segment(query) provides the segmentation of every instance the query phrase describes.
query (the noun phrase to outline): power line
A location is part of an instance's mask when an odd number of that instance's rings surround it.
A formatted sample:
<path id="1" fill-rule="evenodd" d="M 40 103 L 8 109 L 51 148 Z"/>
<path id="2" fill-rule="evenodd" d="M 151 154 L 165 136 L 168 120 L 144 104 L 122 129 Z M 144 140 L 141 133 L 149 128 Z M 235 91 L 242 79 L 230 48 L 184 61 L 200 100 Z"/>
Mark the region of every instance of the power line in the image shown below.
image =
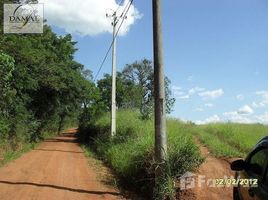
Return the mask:
<path id="1" fill-rule="evenodd" d="M 114 43 L 114 41 L 117 36 L 119 32 L 121 27 L 122 27 L 123 23 L 126 18 L 126 16 L 134 0 L 131 0 L 126 6 L 124 10 L 120 16 L 122 19 L 122 20 L 117 31 L 116 32 L 115 36 L 112 41 L 108 49 L 108 50 L 105 55 L 103 60 L 102 61 L 98 71 L 94 79 L 94 83 L 95 82 L 105 62 L 113 45 Z M 115 11 L 114 15 L 116 13 Z M 122 15 L 123 17 L 121 17 Z M 124 13 L 124 16 L 123 15 Z"/>
<path id="2" fill-rule="evenodd" d="M 124 0 L 121 0 L 115 12 L 119 12 L 118 11 L 123 4 Z"/>
<path id="3" fill-rule="evenodd" d="M 131 7 L 132 2 L 130 1 L 128 1 L 128 2 L 121 14 L 120 16 L 121 18 L 126 11 L 127 9 L 127 6 L 129 10 L 130 5 Z M 129 3 L 130 4 L 129 7 L 128 6 Z"/>
<path id="4" fill-rule="evenodd" d="M 97 73 L 94 79 L 94 83 L 96 80 L 96 79 L 100 72 L 107 58 L 112 47 L 114 43 L 114 39 L 116 38 L 119 32 L 120 28 L 121 28 L 124 21 L 129 10 L 131 5 L 132 5 L 133 1 L 134 0 L 131 0 L 126 6 L 124 10 L 121 15 L 121 17 L 124 12 L 125 12 L 124 16 L 118 29 L 115 35 L 115 38 L 113 38 L 113 39 L 108 49 L 108 50 L 105 55 L 103 60 Z M 126 11 L 127 6 L 128 8 Z"/>

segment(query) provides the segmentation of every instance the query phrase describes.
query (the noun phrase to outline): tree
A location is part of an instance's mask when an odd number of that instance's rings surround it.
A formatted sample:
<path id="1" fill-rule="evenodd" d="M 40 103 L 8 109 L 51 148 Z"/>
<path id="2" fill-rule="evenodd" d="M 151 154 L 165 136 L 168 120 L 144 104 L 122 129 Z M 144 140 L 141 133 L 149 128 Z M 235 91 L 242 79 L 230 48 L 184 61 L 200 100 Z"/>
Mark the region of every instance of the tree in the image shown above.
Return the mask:
<path id="1" fill-rule="evenodd" d="M 116 95 L 117 107 L 119 108 L 138 109 L 140 112 L 143 119 L 149 119 L 153 111 L 153 105 L 154 101 L 153 97 L 154 93 L 154 87 L 153 78 L 154 80 L 152 62 L 146 59 L 141 61 L 137 61 L 132 64 L 127 64 L 122 72 L 117 72 L 116 89 Z M 105 106 L 107 111 L 109 111 L 111 107 L 111 76 L 105 73 L 104 77 L 97 82 L 97 87 L 99 88 L 100 94 Z M 165 81 L 166 83 L 166 99 L 167 113 L 170 113 L 174 105 L 175 99 L 170 96 L 172 96 L 170 88 L 170 80 L 166 77 Z"/>
<path id="2" fill-rule="evenodd" d="M 53 32 L 49 26 L 45 25 L 43 35 L 31 34 L 12 34 L 0 35 L 0 52 L 4 52 L 0 56 L 1 69 L 0 70 L 1 75 L 0 80 L 1 85 L 8 83 L 10 90 L 5 86 L 5 96 L 12 96 L 7 94 L 7 91 L 14 91 L 11 104 L 7 99 L 1 99 L 1 112 L 3 105 L 9 104 L 7 117 L 10 123 L 9 127 L 9 131 L 18 135 L 20 131 L 27 140 L 35 141 L 42 137 L 43 130 L 54 127 L 59 130 L 62 128 L 65 118 L 74 112 L 81 109 L 82 100 L 84 97 L 82 86 L 80 85 L 91 84 L 90 72 L 82 69 L 84 66 L 74 60 L 74 54 L 76 50 L 75 46 L 76 42 L 73 41 L 71 35 L 62 36 L 58 36 Z M 0 86 L 2 94 L 4 88 Z M 2 74 L 6 72 L 9 76 Z"/>
<path id="3" fill-rule="evenodd" d="M 138 107 L 138 103 L 139 95 L 137 95 L 137 91 L 139 91 L 134 82 L 124 78 L 123 74 L 119 72 L 117 72 L 116 85 L 116 97 L 117 107 L 120 108 L 136 108 Z M 102 99 L 106 107 L 106 111 L 110 111 L 111 107 L 111 91 L 112 79 L 110 75 L 109 74 L 105 74 L 104 76 L 105 77 L 97 81 L 97 86 L 99 89 L 101 96 Z"/>
<path id="4" fill-rule="evenodd" d="M 153 111 L 153 106 L 154 98 L 153 100 L 154 90 L 154 82 L 153 69 L 152 62 L 146 59 L 144 59 L 140 61 L 137 61 L 131 64 L 127 64 L 123 70 L 123 74 L 126 79 L 132 81 L 139 89 L 138 93 L 136 94 L 140 96 L 140 100 L 139 109 L 141 113 L 141 114 L 144 119 L 149 118 Z M 171 97 L 170 82 L 170 81 L 166 76 L 165 78 L 165 82 L 166 102 L 166 112 L 169 113 L 171 112 L 174 105 L 175 99 Z"/>
<path id="5" fill-rule="evenodd" d="M 153 87 L 152 85 L 153 81 L 153 70 L 151 61 L 145 59 L 139 62 L 137 61 L 132 64 L 127 64 L 123 70 L 123 72 L 122 72 L 126 79 L 131 81 L 136 85 L 138 89 L 137 94 L 140 98 L 139 101 L 139 109 L 143 118 L 149 118 L 150 114 L 152 113 L 153 105 L 153 95 L 152 91 Z"/>
<path id="6" fill-rule="evenodd" d="M 13 78 L 13 74 L 12 74 L 15 68 L 14 62 L 15 63 L 14 59 L 10 56 L 6 54 L 2 53 L 0 53 L 0 78 L 1 76 L 0 83 L 0 95 L 1 93 L 0 100 L 0 115 L 7 117 L 9 112 L 9 107 L 12 102 L 12 100 L 14 97 L 16 93 L 16 89 L 15 91 L 11 86 L 12 78 Z"/>

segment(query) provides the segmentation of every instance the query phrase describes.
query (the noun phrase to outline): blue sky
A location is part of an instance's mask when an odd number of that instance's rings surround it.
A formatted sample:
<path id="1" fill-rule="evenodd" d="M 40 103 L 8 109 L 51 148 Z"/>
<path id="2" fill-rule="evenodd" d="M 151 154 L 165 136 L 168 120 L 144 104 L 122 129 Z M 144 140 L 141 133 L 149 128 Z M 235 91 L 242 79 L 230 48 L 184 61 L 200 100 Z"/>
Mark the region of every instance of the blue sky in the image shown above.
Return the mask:
<path id="1" fill-rule="evenodd" d="M 171 0 L 162 2 L 164 57 L 166 75 L 171 79 L 173 94 L 176 99 L 174 110 L 171 116 L 200 123 L 219 121 L 232 121 L 250 123 L 256 122 L 268 123 L 268 81 L 267 77 L 268 71 L 268 11 L 268 4 L 267 0 Z M 118 38 L 117 61 L 119 71 L 124 65 L 145 58 L 152 59 L 152 24 L 151 1 L 134 0 L 134 4 L 138 17 L 130 20 L 127 33 Z M 93 24 L 87 27 L 89 33 L 80 34 L 74 29 L 70 29 L 69 24 L 48 15 L 48 22 L 58 34 L 65 34 L 70 31 L 77 42 L 78 50 L 74 58 L 86 66 L 95 75 L 111 41 L 110 31 L 99 31 L 99 33 L 91 33 L 89 28 L 94 26 L 94 16 L 90 15 Z M 104 73 L 111 73 L 111 59 L 110 55 L 98 78 L 101 78 Z M 84 0 L 91 2 L 95 0 Z M 115 4 L 114 0 L 109 0 Z"/>

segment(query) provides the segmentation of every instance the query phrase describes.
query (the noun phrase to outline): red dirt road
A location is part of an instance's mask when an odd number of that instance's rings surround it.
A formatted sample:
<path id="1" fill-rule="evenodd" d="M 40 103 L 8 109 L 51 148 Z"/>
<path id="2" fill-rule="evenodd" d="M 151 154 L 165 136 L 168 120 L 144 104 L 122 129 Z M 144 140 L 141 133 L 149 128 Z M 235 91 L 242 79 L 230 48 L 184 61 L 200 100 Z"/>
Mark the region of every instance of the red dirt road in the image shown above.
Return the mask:
<path id="1" fill-rule="evenodd" d="M 0 199 L 3 200 L 92 200 L 105 199 L 109 200 L 118 199 L 122 199 L 121 194 L 115 189 L 106 185 L 100 181 L 93 166 L 88 164 L 88 161 L 79 145 L 75 141 L 74 135 L 75 131 L 74 129 L 63 134 L 62 136 L 47 140 L 41 144 L 35 149 L 0 169 Z"/>
<path id="2" fill-rule="evenodd" d="M 198 171 L 193 173 L 198 177 L 195 177 L 195 187 L 191 189 L 188 189 L 182 192 L 180 199 L 183 200 L 233 200 L 232 193 L 233 188 L 231 185 L 225 186 L 221 186 L 213 184 L 211 180 L 220 179 L 226 179 L 234 177 L 234 172 L 230 168 L 230 164 L 228 160 L 220 159 L 215 157 L 210 153 L 208 148 L 201 144 L 197 138 L 195 143 L 199 146 L 201 154 L 206 158 L 205 162 L 199 167 Z M 205 181 L 206 182 L 202 182 L 202 180 Z"/>
<path id="3" fill-rule="evenodd" d="M 200 150 L 202 155 L 206 157 L 206 158 L 205 162 L 201 165 L 198 171 L 198 175 L 205 175 L 207 180 L 208 179 L 224 179 L 233 178 L 235 173 L 231 171 L 230 167 L 230 163 L 229 163 L 225 160 L 216 158 L 210 154 L 208 148 L 200 144 Z M 219 185 L 215 187 L 208 186 L 204 185 L 206 186 L 196 188 L 196 196 L 198 200 L 220 200 L 218 199 L 225 200 L 232 200 L 232 192 L 233 188 L 231 185 L 223 186 L 220 187 Z"/>

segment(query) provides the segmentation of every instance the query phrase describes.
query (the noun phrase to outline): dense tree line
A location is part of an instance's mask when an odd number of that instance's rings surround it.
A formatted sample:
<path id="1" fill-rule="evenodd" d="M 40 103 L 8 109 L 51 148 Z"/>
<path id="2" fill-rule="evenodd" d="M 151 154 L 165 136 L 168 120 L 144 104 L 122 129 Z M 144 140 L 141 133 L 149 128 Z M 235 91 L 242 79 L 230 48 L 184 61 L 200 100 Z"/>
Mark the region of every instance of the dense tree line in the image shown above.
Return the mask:
<path id="1" fill-rule="evenodd" d="M 62 36 L 58 36 L 53 32 L 49 26 L 45 25 L 43 34 L 39 35 L 33 34 L 5 34 L 0 36 L 0 111 L 0 138 L 15 143 L 22 140 L 31 141 L 35 141 L 42 137 L 42 132 L 47 129 L 60 130 L 66 117 L 76 114 L 81 108 L 82 103 L 88 107 L 88 99 L 97 98 L 98 91 L 93 92 L 96 87 L 87 77 L 82 65 L 74 61 L 75 43 L 72 39 L 71 35 Z"/>

